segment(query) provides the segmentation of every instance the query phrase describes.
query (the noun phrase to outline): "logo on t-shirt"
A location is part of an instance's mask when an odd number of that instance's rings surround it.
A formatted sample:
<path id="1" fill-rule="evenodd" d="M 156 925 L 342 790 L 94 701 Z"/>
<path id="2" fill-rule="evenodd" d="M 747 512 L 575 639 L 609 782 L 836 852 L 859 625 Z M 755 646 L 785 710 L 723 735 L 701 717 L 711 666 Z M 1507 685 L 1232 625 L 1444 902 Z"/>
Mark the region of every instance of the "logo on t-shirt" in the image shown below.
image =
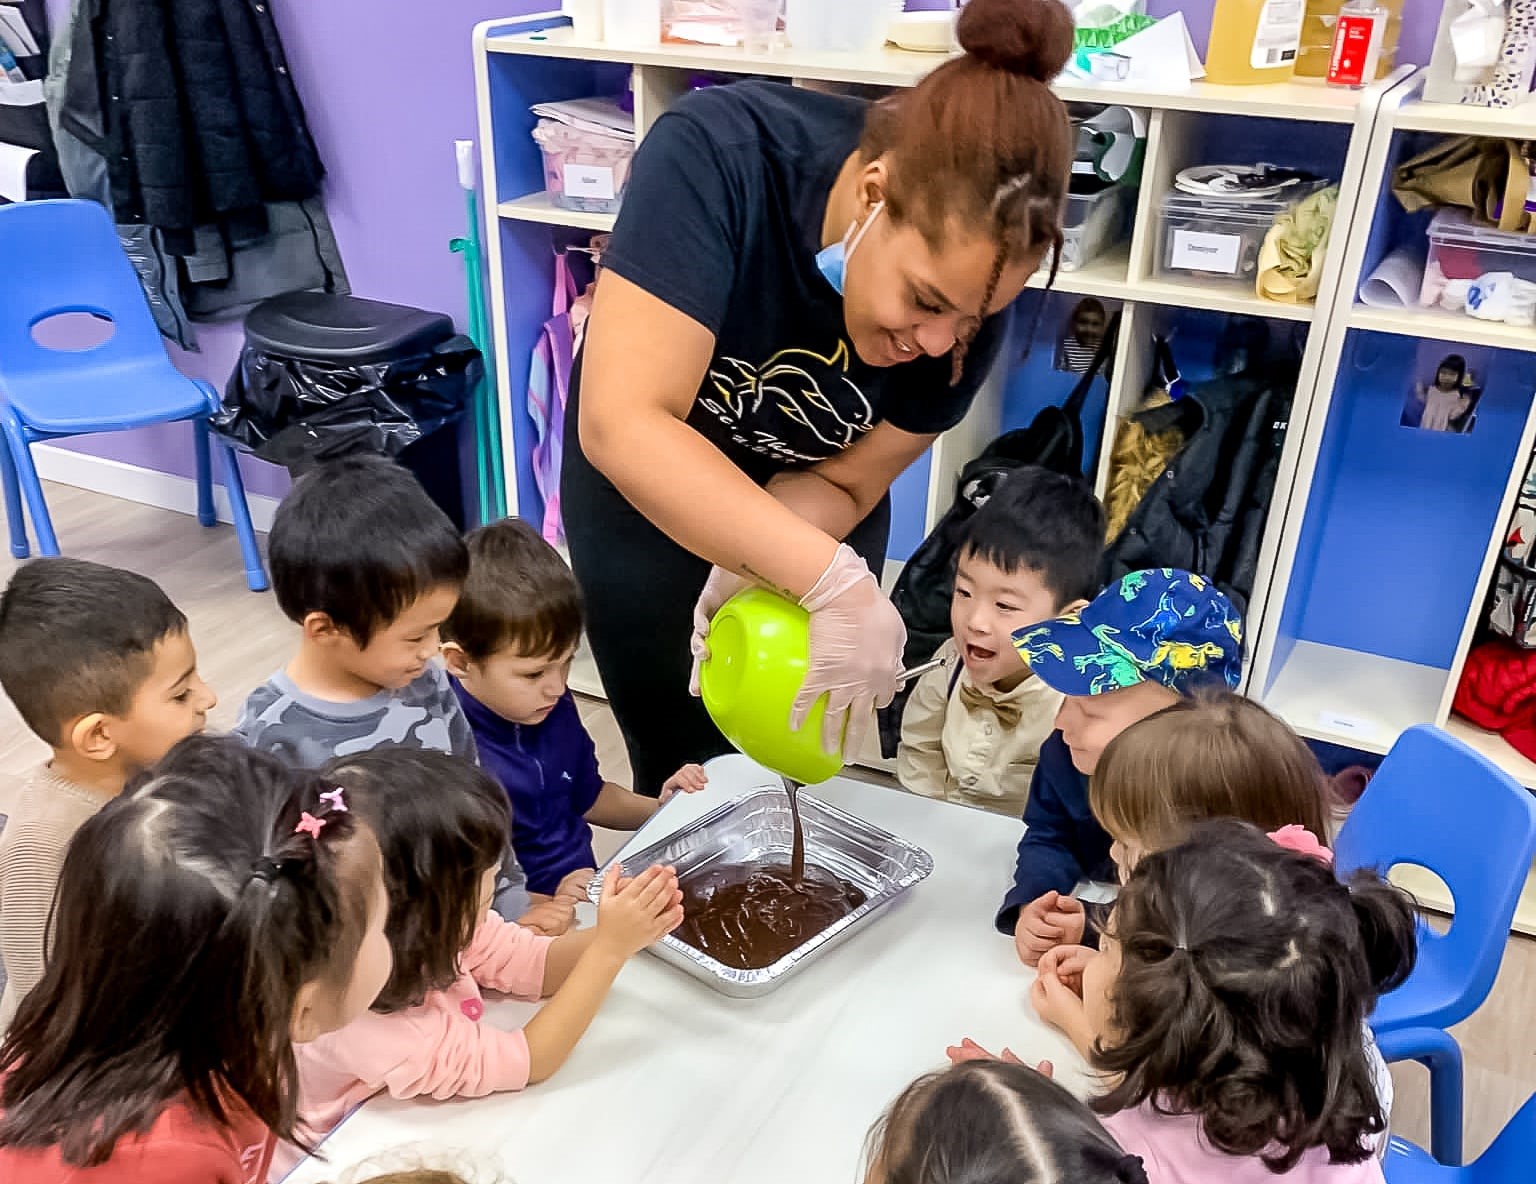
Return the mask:
<path id="1" fill-rule="evenodd" d="M 699 404 L 727 428 L 734 443 L 774 459 L 802 462 L 817 462 L 842 451 L 873 426 L 873 408 L 859 387 L 848 376 L 852 354 L 846 341 L 839 340 L 831 356 L 796 348 L 779 350 L 760 366 L 735 358 L 718 357 L 708 376 L 717 396 L 700 398 Z"/>

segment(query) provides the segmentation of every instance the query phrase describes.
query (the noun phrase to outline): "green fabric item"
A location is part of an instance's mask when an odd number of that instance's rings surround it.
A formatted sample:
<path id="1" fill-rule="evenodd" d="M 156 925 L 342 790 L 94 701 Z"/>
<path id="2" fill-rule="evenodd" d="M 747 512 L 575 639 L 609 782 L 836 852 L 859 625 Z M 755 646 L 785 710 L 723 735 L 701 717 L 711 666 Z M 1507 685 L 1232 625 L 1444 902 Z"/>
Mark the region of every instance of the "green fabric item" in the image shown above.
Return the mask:
<path id="1" fill-rule="evenodd" d="M 1137 33 L 1143 31 L 1157 22 L 1155 18 L 1138 14 L 1129 14 L 1110 25 L 1093 28 L 1076 28 L 1074 49 L 1092 48 L 1110 49 Z"/>

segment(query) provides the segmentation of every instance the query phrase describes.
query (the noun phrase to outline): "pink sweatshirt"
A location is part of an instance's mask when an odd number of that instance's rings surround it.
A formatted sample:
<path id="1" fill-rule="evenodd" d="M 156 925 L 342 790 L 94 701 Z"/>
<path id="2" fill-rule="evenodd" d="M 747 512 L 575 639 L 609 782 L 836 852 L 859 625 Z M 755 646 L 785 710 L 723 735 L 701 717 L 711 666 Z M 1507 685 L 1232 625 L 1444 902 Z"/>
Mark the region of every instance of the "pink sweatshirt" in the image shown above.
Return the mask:
<path id="1" fill-rule="evenodd" d="M 1310 1148 L 1295 1167 L 1280 1177 L 1271 1172 L 1259 1157 L 1234 1157 L 1210 1147 L 1202 1138 L 1197 1117 L 1161 1115 L 1144 1106 L 1103 1117 L 1103 1123 L 1126 1152 L 1142 1157 L 1149 1184 L 1301 1184 L 1384 1184 L 1381 1162 L 1374 1156 L 1358 1164 L 1332 1164 L 1326 1148 Z"/>
<path id="2" fill-rule="evenodd" d="M 479 1023 L 485 1010 L 480 988 L 528 999 L 540 998 L 548 950 L 552 940 L 488 913 L 460 960 L 461 976 L 448 990 L 430 993 L 421 1005 L 392 1014 L 369 1012 L 343 1029 L 296 1048 L 301 1082 L 301 1118 L 316 1138 L 329 1132 L 354 1107 L 382 1089 L 397 1099 L 428 1095 L 434 1098 L 475 1097 L 525 1088 L 530 1070 L 529 1048 L 522 1030 L 507 1032 Z"/>

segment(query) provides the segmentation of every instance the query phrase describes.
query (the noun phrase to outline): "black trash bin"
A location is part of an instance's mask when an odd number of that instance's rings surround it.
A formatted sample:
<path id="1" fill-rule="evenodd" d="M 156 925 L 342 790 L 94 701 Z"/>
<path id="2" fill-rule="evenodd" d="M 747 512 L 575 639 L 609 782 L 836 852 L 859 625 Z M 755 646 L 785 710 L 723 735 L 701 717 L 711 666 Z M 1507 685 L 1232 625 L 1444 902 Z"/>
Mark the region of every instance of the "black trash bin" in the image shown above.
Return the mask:
<path id="1" fill-rule="evenodd" d="M 458 427 L 483 371 L 482 356 L 467 336 L 455 335 L 450 317 L 411 307 L 341 295 L 300 292 L 263 301 L 246 316 L 244 348 L 212 427 L 263 460 L 285 466 L 295 477 L 319 462 L 361 453 L 391 456 L 411 470 L 431 497 L 462 530 L 467 521 Z"/>

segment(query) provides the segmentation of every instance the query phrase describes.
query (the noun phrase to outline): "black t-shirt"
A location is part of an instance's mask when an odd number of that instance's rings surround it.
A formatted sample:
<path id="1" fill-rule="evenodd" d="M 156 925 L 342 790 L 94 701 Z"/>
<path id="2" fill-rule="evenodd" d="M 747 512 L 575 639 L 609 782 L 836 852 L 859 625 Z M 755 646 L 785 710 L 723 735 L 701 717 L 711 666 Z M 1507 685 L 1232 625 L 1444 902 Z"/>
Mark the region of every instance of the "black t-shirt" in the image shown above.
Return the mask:
<path id="1" fill-rule="evenodd" d="M 816 268 L 826 202 L 838 172 L 860 139 L 867 103 L 773 83 L 746 81 L 691 93 L 660 118 L 641 142 L 604 265 L 710 329 L 716 338 L 714 357 L 687 421 L 759 481 L 776 470 L 805 466 L 834 455 L 883 420 L 917 435 L 945 431 L 963 418 L 996 353 L 1000 326 L 991 316 L 971 346 L 959 385 L 951 386 L 952 359 L 923 357 L 894 367 L 872 367 L 859 360 L 845 334 L 842 298 Z"/>

